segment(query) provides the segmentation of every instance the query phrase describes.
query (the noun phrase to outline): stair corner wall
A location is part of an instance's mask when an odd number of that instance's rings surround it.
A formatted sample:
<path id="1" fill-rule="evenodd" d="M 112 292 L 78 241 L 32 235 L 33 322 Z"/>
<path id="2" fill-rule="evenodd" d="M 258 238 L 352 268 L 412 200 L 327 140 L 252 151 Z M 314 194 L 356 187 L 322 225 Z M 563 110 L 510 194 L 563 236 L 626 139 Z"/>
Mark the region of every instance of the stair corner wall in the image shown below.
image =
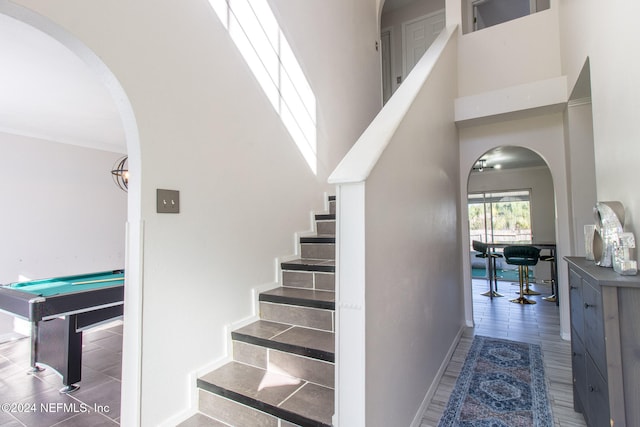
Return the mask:
<path id="1" fill-rule="evenodd" d="M 314 215 L 315 234 L 306 233 L 299 237 L 298 257 L 280 262 L 279 273 L 280 279 L 273 289 L 262 289 L 258 296 L 259 318 L 244 322 L 231 332 L 232 358 L 222 365 L 206 371 L 197 378 L 198 413 L 181 426 L 199 425 L 270 426 L 330 427 L 334 411 L 335 321 L 335 197 L 328 195 L 327 212 Z"/>

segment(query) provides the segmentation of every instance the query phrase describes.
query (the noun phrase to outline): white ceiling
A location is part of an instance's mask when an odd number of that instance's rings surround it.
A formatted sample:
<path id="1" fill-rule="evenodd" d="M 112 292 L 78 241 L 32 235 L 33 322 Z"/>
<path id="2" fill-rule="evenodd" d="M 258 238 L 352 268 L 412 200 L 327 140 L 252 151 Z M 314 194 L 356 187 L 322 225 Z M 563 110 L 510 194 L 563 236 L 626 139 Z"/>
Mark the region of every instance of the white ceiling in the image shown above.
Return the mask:
<path id="1" fill-rule="evenodd" d="M 126 149 L 124 133 L 118 112 L 107 89 L 78 57 L 56 40 L 34 28 L 8 16 L 0 14 L 0 119 L 0 132 L 39 138 L 52 141 L 123 153 Z"/>

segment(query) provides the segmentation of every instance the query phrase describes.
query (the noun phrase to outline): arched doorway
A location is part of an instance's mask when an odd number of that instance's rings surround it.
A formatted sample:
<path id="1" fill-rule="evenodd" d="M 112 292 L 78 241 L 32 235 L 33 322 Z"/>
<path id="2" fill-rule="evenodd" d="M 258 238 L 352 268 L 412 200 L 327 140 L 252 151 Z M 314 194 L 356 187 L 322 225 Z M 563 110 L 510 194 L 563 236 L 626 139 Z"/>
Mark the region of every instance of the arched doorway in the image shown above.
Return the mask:
<path id="1" fill-rule="evenodd" d="M 469 228 L 467 224 L 468 216 L 467 184 L 470 172 L 479 159 L 486 153 L 498 147 L 507 146 L 516 146 L 528 149 L 534 152 L 544 160 L 552 176 L 555 201 L 553 208 L 555 235 L 555 242 L 557 246 L 558 294 L 559 298 L 560 334 L 564 339 L 570 339 L 570 334 L 567 278 L 568 274 L 566 263 L 562 261 L 563 256 L 570 255 L 574 250 L 571 238 L 571 223 L 568 185 L 565 147 L 564 118 L 562 112 L 543 115 L 534 115 L 514 120 L 503 121 L 498 118 L 478 126 L 462 127 L 459 133 L 460 147 L 461 241 L 464 242 L 461 252 L 465 307 L 465 321 L 468 326 L 473 326 L 472 292 L 471 287 L 471 266 L 468 247 L 466 243 L 470 241 Z"/>
<path id="2" fill-rule="evenodd" d="M 27 9 L 9 2 L 0 2 L 0 14 L 6 15 L 32 27 L 60 43 L 79 58 L 104 85 L 111 95 L 120 116 L 124 132 L 131 179 L 129 183 L 127 201 L 127 222 L 125 242 L 125 264 L 127 285 L 125 289 L 125 317 L 127 321 L 124 328 L 122 398 L 121 423 L 136 424 L 139 418 L 140 398 L 139 392 L 140 378 L 140 349 L 138 345 L 140 334 L 141 312 L 139 308 L 141 303 L 141 266 L 142 238 L 141 215 L 141 193 L 139 176 L 140 170 L 140 144 L 135 115 L 127 95 L 115 76 L 96 54 L 79 40 L 55 23 Z"/>
<path id="3" fill-rule="evenodd" d="M 496 257 L 496 276 L 503 284 L 504 294 L 510 299 L 515 298 L 508 285 L 518 283 L 517 268 L 506 263 L 501 255 L 502 247 L 511 244 L 537 244 L 547 256 L 555 253 L 555 196 L 552 175 L 545 161 L 535 152 L 527 148 L 514 146 L 500 146 L 486 152 L 477 160 L 469 173 L 467 185 L 469 237 L 471 272 L 475 299 L 479 282 L 483 284 L 487 275 L 484 262 L 476 256 L 477 252 L 473 250 L 471 242 L 475 240 L 496 245 L 490 248 Z M 547 299 L 556 292 L 547 285 L 555 275 L 555 264 L 548 262 L 541 262 L 531 269 L 540 293 L 547 294 Z M 547 301 L 536 296 L 533 300 Z"/>
<path id="4" fill-rule="evenodd" d="M 467 239 L 473 238 L 471 199 L 467 195 L 480 194 L 484 196 L 482 203 L 488 205 L 489 219 L 488 231 L 484 235 L 474 234 L 478 238 L 487 238 L 495 241 L 517 239 L 544 249 L 544 255 L 549 254 L 549 246 L 539 241 L 552 238 L 557 250 L 556 255 L 557 265 L 565 264 L 560 253 L 567 243 L 568 234 L 564 224 L 569 220 L 564 204 L 566 196 L 564 192 L 562 161 L 554 163 L 550 154 L 563 155 L 554 151 L 551 145 L 538 144 L 540 135 L 532 137 L 527 133 L 553 121 L 561 122 L 561 117 L 525 120 L 505 131 L 503 123 L 497 124 L 488 131 L 487 145 L 483 147 L 476 146 L 482 141 L 478 131 L 473 135 L 477 150 L 466 159 L 461 150 L 461 158 L 465 158 L 465 170 L 461 170 L 461 190 L 468 199 L 461 206 L 468 216 L 469 226 L 462 225 L 463 235 L 468 230 Z M 543 299 L 551 293 L 551 285 L 540 281 L 551 272 L 552 264 L 545 258 L 538 261 L 530 280 L 531 290 L 541 295 L 524 295 L 525 300 L 518 298 L 519 288 L 518 271 L 499 270 L 498 291 L 502 296 L 487 297 L 480 294 L 489 288 L 486 278 L 466 279 L 469 287 L 465 289 L 465 301 L 470 312 L 469 326 L 473 326 L 472 334 L 535 344 L 544 349 L 559 349 L 566 358 L 561 370 L 570 373 L 570 349 L 562 330 L 561 316 L 565 307 Z M 552 389 L 571 382 L 570 375 L 547 375 L 547 379 Z M 560 302 L 567 304 L 566 273 L 560 273 Z M 520 154 L 522 166 L 507 166 L 507 154 Z M 500 216 L 515 213 L 520 215 L 510 220 L 511 227 L 499 224 Z M 558 359 L 552 360 L 543 355 L 545 369 Z M 492 245 L 493 252 L 499 253 L 503 249 L 498 245 Z M 463 239 L 463 246 L 469 256 L 468 242 Z M 471 149 L 470 140 L 465 140 L 465 148 Z M 497 268 L 506 267 L 503 258 Z M 522 205 L 512 209 L 507 208 L 516 204 Z M 553 138 L 552 134 L 547 134 L 548 140 Z M 465 275 L 471 276 L 471 272 L 465 271 Z"/>

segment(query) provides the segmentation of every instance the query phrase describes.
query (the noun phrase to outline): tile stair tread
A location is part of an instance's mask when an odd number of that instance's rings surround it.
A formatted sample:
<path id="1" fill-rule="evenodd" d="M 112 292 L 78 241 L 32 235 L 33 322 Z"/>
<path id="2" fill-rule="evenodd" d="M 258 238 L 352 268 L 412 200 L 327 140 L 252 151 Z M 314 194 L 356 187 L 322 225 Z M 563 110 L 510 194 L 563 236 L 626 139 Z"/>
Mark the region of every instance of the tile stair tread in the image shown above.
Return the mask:
<path id="1" fill-rule="evenodd" d="M 331 291 L 324 291 L 309 289 L 286 287 L 281 286 L 271 290 L 260 293 L 259 298 L 260 301 L 294 305 L 333 310 L 335 309 L 335 292 Z"/>
<path id="2" fill-rule="evenodd" d="M 269 371 L 252 366 L 232 361 L 198 379 L 198 388 L 217 394 L 299 425 L 312 426 L 330 426 L 333 412 L 333 390 L 325 387 L 310 383 L 294 377 Z"/>
<path id="3" fill-rule="evenodd" d="M 330 427 L 332 424 L 332 419 L 334 411 L 334 390 L 326 387 L 311 383 L 307 383 L 289 399 L 281 405 L 281 408 L 288 410 L 295 410 L 297 414 L 308 419 L 317 420 L 318 424 L 308 424 L 320 427 Z M 300 425 L 306 425 L 301 422 Z"/>
<path id="4" fill-rule="evenodd" d="M 291 353 L 329 362 L 335 362 L 335 336 L 333 332 L 319 330 L 267 321 L 263 320 L 259 320 L 232 332 L 232 338 L 235 340 Z"/>
<path id="5" fill-rule="evenodd" d="M 315 219 L 319 221 L 329 221 L 336 220 L 336 215 L 334 214 L 329 214 L 317 214 L 315 215 Z"/>
<path id="6" fill-rule="evenodd" d="M 281 334 L 292 327 L 292 325 L 263 320 L 259 320 L 232 331 L 232 333 L 239 333 L 253 336 L 257 338 L 269 340 L 274 338 Z"/>
<path id="7" fill-rule="evenodd" d="M 281 269 L 284 270 L 306 271 L 329 272 L 335 272 L 335 260 L 327 259 L 310 259 L 302 258 L 281 263 Z"/>
<path id="8" fill-rule="evenodd" d="M 335 235 L 329 234 L 319 234 L 312 236 L 306 236 L 300 237 L 300 244 L 312 244 L 314 243 L 319 244 L 336 244 L 336 239 Z"/>

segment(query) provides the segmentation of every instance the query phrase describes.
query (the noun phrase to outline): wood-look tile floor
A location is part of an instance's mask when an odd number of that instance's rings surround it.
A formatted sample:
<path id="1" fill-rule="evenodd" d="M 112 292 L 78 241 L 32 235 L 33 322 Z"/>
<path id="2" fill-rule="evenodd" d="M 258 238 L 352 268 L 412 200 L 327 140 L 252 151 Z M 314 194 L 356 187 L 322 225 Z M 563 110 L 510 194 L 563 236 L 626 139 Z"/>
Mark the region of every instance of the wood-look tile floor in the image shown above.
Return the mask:
<path id="1" fill-rule="evenodd" d="M 542 297 L 550 294 L 550 287 L 546 285 L 532 285 L 533 289 L 539 291 L 542 295 L 529 297 L 538 303 L 534 305 L 523 305 L 512 303 L 508 300 L 514 298 L 519 287 L 509 282 L 498 282 L 498 291 L 505 296 L 491 299 L 480 294 L 488 290 L 487 280 L 473 280 L 473 303 L 475 327 L 465 331 L 451 359 L 432 399 L 423 416 L 420 427 L 436 427 L 446 406 L 471 344 L 474 335 L 480 335 L 538 344 L 541 346 L 549 396 L 551 403 L 555 426 L 566 427 L 586 426 L 583 416 L 573 410 L 573 402 L 570 342 L 562 340 L 560 336 L 559 309 L 555 304 L 543 301 Z"/>

